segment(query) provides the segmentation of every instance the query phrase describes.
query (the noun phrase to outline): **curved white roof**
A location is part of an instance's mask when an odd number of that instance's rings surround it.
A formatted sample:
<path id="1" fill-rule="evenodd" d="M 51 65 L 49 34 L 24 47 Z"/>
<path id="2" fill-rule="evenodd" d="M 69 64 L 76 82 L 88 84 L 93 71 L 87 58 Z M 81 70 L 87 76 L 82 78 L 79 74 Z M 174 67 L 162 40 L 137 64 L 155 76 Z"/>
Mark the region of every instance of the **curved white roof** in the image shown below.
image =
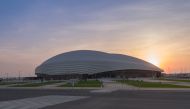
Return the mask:
<path id="1" fill-rule="evenodd" d="M 143 70 L 148 70 L 162 72 L 163 70 L 159 68 L 152 64 L 140 59 L 133 57 L 125 55 L 119 54 L 114 54 L 97 51 L 85 50 L 76 50 L 78 51 L 65 52 L 67 53 L 60 54 L 49 59 L 36 68 L 35 72 L 38 74 L 58 75 L 67 74 L 91 74 L 109 71 L 122 70 L 132 69 Z"/>

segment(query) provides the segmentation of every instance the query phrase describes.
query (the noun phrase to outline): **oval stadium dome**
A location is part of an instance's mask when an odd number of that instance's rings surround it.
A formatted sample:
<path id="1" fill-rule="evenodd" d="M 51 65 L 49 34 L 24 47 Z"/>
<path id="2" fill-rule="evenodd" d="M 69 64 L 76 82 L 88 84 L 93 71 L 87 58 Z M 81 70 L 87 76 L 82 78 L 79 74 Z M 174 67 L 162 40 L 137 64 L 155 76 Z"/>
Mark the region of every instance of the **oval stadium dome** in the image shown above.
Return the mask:
<path id="1" fill-rule="evenodd" d="M 50 78 L 57 79 L 61 79 L 80 78 L 84 78 L 111 77 L 127 77 L 125 78 L 132 77 L 153 77 L 151 76 L 159 77 L 163 71 L 163 70 L 152 64 L 140 59 L 130 56 L 119 54 L 115 54 L 89 50 L 76 50 L 78 51 L 65 52 L 67 53 L 60 54 L 49 59 L 44 62 L 39 66 L 36 68 L 35 72 L 38 77 Z"/>

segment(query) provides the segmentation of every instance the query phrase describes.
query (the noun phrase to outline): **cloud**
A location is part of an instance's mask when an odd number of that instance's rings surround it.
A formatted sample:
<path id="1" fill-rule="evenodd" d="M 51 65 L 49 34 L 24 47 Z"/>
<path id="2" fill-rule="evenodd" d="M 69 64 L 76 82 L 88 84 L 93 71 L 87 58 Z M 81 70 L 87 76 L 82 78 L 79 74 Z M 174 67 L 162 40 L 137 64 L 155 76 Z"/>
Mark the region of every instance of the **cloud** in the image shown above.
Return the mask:
<path id="1" fill-rule="evenodd" d="M 172 1 L 168 0 L 164 1 L 135 1 L 133 2 L 124 2 L 119 4 L 113 5 L 114 3 L 108 6 L 106 4 L 99 6 L 100 3 L 93 5 L 75 4 L 71 4 L 62 6 L 62 4 L 51 4 L 45 3 L 33 4 L 23 12 L 19 12 L 19 14 L 13 18 L 8 20 L 3 24 L 7 24 L 5 29 L 1 29 L 0 34 L 0 59 L 11 63 L 17 62 L 26 66 L 32 65 L 32 67 L 24 70 L 27 71 L 33 72 L 35 67 L 36 66 L 46 59 L 56 54 L 72 50 L 83 49 L 89 49 L 100 50 L 110 52 L 124 53 L 136 56 L 144 59 L 145 55 L 152 51 L 158 53 L 163 56 L 169 56 L 174 54 L 179 55 L 179 51 L 182 55 L 190 54 L 189 41 L 189 28 L 190 24 L 188 23 L 190 16 L 189 11 L 190 2 L 178 1 L 176 0 Z M 14 55 L 18 58 L 14 59 Z M 12 69 L 15 70 L 16 66 Z M 0 28 L 4 28 L 1 25 Z"/>

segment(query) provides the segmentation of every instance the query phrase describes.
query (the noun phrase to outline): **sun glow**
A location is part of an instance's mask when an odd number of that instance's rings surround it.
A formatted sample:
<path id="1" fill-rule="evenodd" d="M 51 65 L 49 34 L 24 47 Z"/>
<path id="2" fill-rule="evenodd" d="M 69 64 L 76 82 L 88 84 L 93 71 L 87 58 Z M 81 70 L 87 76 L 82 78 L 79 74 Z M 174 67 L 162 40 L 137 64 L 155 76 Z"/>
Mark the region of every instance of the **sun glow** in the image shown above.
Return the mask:
<path id="1" fill-rule="evenodd" d="M 160 64 L 158 58 L 154 56 L 149 56 L 148 58 L 148 62 L 149 62 L 157 66 L 161 65 Z"/>

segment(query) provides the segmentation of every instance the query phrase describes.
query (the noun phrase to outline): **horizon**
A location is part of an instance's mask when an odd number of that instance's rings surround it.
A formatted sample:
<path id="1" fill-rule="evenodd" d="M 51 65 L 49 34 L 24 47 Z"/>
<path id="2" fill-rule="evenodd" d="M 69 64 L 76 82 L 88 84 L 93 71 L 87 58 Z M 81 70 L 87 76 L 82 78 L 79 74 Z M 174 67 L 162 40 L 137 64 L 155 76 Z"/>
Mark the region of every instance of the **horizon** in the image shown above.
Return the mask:
<path id="1" fill-rule="evenodd" d="M 40 0 L 42 1 L 34 0 L 20 0 L 14 1 L 0 0 L 0 14 L 1 12 L 0 25 L 0 77 L 6 77 L 7 72 L 9 76 L 17 76 L 19 72 L 24 76 L 35 76 L 34 71 L 37 66 L 48 59 L 58 54 L 76 50 L 93 50 L 128 55 L 147 61 L 159 67 L 169 74 L 174 73 L 183 73 L 187 72 L 190 73 L 190 45 L 189 47 L 190 33 L 190 12 L 189 14 L 190 6 L 190 1 L 184 0 L 167 0 L 163 1 L 159 0 L 152 1 L 140 0 L 95 0 L 97 1 L 89 0 L 83 0 L 79 1 L 71 0 Z"/>

